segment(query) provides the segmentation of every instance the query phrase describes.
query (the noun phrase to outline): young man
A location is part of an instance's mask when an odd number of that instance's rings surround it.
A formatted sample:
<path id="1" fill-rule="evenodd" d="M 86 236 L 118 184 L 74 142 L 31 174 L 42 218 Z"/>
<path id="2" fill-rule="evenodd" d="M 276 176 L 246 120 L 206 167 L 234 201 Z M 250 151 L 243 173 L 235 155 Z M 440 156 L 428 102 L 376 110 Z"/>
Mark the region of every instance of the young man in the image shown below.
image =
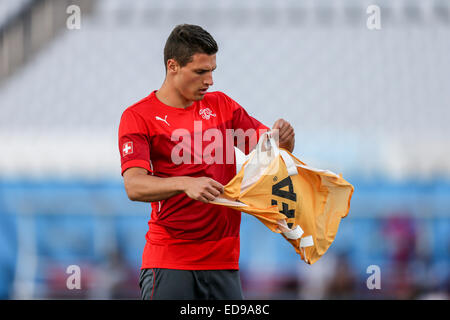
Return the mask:
<path id="1" fill-rule="evenodd" d="M 240 227 L 241 215 L 238 211 L 209 203 L 223 192 L 223 187 L 236 175 L 234 144 L 247 154 L 255 145 L 261 133 L 270 129 L 252 117 L 237 103 L 222 92 L 206 92 L 213 83 L 212 73 L 216 68 L 217 43 L 207 31 L 196 25 L 179 25 L 171 32 L 164 49 L 166 76 L 161 88 L 125 110 L 121 118 L 119 130 L 119 148 L 125 188 L 130 201 L 151 202 L 152 209 L 141 266 L 140 285 L 142 299 L 243 299 L 239 274 Z M 294 147 L 294 130 L 288 122 L 278 119 L 272 128 L 279 130 L 279 145 L 291 151 Z M 247 134 L 248 144 L 245 137 L 233 137 L 231 149 L 226 146 L 230 130 Z"/>

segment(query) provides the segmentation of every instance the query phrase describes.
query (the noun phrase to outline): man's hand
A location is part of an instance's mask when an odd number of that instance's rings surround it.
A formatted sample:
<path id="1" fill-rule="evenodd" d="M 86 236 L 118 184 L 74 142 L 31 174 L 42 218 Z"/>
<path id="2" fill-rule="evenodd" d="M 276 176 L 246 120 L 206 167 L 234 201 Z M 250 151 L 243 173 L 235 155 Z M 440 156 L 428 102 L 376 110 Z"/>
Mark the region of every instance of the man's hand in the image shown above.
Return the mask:
<path id="1" fill-rule="evenodd" d="M 276 129 L 280 130 L 279 131 L 279 147 L 282 148 L 286 149 L 292 153 L 295 145 L 295 135 L 294 130 L 290 123 L 283 119 L 278 119 L 274 124 L 271 130 Z"/>
<path id="2" fill-rule="evenodd" d="M 201 177 L 197 178 L 189 177 L 184 177 L 185 180 L 183 182 L 184 185 L 183 190 L 190 198 L 206 203 L 212 201 L 223 192 L 223 185 L 216 181 L 208 177 Z"/>

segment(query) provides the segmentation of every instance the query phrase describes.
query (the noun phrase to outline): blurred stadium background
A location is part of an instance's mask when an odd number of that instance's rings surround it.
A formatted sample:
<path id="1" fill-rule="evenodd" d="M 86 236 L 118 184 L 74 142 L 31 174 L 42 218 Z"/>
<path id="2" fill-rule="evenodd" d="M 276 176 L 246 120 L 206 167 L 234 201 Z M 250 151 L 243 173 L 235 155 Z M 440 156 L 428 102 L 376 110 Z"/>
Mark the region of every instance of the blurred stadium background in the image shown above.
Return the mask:
<path id="1" fill-rule="evenodd" d="M 150 211 L 149 204 L 129 202 L 123 187 L 117 143 L 117 130 L 122 110 L 161 86 L 164 76 L 162 50 L 167 36 L 175 25 L 182 23 L 200 24 L 215 37 L 219 45 L 214 89 L 226 92 L 257 118 L 270 127 L 279 116 L 289 120 L 296 130 L 296 156 L 312 166 L 342 173 L 355 187 L 350 213 L 342 222 L 335 241 L 325 256 L 312 266 L 306 265 L 282 237 L 271 233 L 253 217 L 243 214 L 241 232 L 241 268 L 244 293 L 247 299 L 409 299 L 448 298 L 450 283 L 450 133 L 450 3 L 446 0 L 234 1 L 0 0 L 0 258 L 0 299 L 21 299 L 86 298 L 90 299 L 139 298 L 138 275 Z M 381 8 L 381 30 L 369 30 L 365 24 L 369 16 L 365 9 L 373 3 Z M 68 265 L 81 266 L 81 290 L 67 290 Z M 368 290 L 366 283 L 370 265 L 379 265 L 381 272 L 381 290 Z M 72 30 L 65 25 L 71 14 L 66 11 L 71 4 L 81 8 L 81 28 Z"/>

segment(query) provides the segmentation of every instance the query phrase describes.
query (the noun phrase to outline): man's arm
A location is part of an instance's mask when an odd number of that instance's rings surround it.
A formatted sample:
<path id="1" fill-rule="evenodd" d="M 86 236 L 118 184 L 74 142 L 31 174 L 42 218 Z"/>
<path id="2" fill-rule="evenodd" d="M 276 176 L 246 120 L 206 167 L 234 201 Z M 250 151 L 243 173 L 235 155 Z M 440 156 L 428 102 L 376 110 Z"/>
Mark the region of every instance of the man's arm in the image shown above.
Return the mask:
<path id="1" fill-rule="evenodd" d="M 224 99 L 225 103 L 231 106 L 233 114 L 233 129 L 242 129 L 245 131 L 248 129 L 253 129 L 257 130 L 257 137 L 255 143 L 259 140 L 260 129 L 265 128 L 266 130 L 270 130 L 269 128 L 251 116 L 235 101 L 220 91 L 220 96 Z M 292 152 L 293 152 L 295 141 L 295 137 L 294 130 L 290 124 L 290 123 L 283 119 L 278 119 L 273 125 L 272 129 L 277 129 L 279 133 L 278 146 Z M 256 145 L 250 145 L 250 143 L 246 146 L 244 142 L 244 146 L 234 145 L 237 147 L 247 155 Z"/>
<path id="2" fill-rule="evenodd" d="M 191 198 L 206 203 L 213 200 L 223 192 L 223 185 L 216 181 L 208 177 L 201 177 L 197 178 L 185 176 L 163 178 L 150 175 L 148 175 L 146 169 L 137 167 L 133 167 L 126 170 L 123 174 L 125 189 L 130 200 L 134 201 L 153 202 L 167 199 L 175 195 L 185 192 Z"/>

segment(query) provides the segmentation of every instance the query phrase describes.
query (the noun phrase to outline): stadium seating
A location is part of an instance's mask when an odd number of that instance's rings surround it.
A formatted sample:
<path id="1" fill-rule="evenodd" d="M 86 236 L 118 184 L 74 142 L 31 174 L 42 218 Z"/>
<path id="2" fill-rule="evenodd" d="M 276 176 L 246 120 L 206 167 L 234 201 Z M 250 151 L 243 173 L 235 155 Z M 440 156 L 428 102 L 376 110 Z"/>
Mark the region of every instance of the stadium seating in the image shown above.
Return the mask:
<path id="1" fill-rule="evenodd" d="M 382 172 L 401 177 L 412 175 L 427 177 L 443 170 L 448 173 L 448 148 L 441 148 L 449 134 L 446 121 L 449 117 L 450 92 L 445 88 L 450 70 L 447 54 L 450 48 L 448 21 L 440 17 L 449 9 L 445 2 L 409 2 L 419 7 L 419 15 L 408 16 L 408 9 L 380 2 L 384 11 L 382 30 L 372 32 L 365 27 L 367 15 L 361 1 L 339 2 L 326 8 L 325 2 L 305 2 L 302 6 L 290 1 L 276 2 L 266 1 L 245 5 L 239 1 L 206 3 L 199 1 L 190 2 L 188 8 L 180 1 L 166 1 L 157 5 L 146 1 L 126 2 L 107 0 L 98 2 L 93 14 L 82 16 L 81 30 L 62 30 L 49 46 L 0 88 L 2 111 L 0 136 L 13 150 L 8 157 L 0 160 L 0 168 L 17 175 L 26 170 L 28 174 L 41 176 L 56 168 L 58 172 L 90 176 L 101 166 L 106 176 L 116 174 L 118 154 L 115 138 L 121 113 L 128 106 L 142 98 L 161 85 L 164 75 L 162 52 L 165 40 L 173 26 L 182 22 L 200 23 L 215 36 L 219 44 L 218 65 L 212 90 L 222 90 L 239 102 L 254 116 L 269 125 L 278 117 L 290 119 L 298 135 L 296 154 L 316 166 L 344 172 L 370 173 Z M 32 153 L 37 165 L 30 168 L 21 158 Z M 67 140 L 80 145 L 86 152 L 67 150 Z M 423 28 L 425 12 L 440 12 L 426 19 L 427 27 Z M 437 11 L 433 9 L 437 4 L 444 5 Z M 326 24 L 322 15 L 329 17 Z"/>

